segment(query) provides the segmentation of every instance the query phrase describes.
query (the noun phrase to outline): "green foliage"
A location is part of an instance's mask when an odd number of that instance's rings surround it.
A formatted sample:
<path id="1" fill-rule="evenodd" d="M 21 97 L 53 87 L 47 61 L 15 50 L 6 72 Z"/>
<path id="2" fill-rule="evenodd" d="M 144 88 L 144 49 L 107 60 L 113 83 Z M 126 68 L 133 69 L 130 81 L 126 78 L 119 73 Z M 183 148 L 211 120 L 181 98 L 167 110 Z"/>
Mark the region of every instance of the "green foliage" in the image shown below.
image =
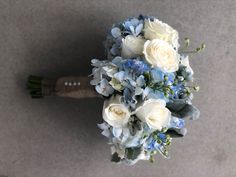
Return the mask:
<path id="1" fill-rule="evenodd" d="M 121 161 L 121 159 L 116 151 L 113 155 L 112 153 L 111 160 L 112 162 L 116 162 L 117 163 Z"/>
<path id="2" fill-rule="evenodd" d="M 190 45 L 190 39 L 189 38 L 185 38 L 184 43 L 184 47 L 181 49 L 179 49 L 179 52 L 183 54 L 193 54 L 198 53 L 204 50 L 206 46 L 205 43 L 202 43 L 201 46 L 196 48 L 197 49 L 191 50 L 187 50 L 187 49 Z"/>
<path id="3" fill-rule="evenodd" d="M 127 159 L 133 160 L 138 159 L 136 158 L 140 155 L 141 151 L 141 148 L 139 147 L 135 148 L 127 148 L 125 151 Z"/>

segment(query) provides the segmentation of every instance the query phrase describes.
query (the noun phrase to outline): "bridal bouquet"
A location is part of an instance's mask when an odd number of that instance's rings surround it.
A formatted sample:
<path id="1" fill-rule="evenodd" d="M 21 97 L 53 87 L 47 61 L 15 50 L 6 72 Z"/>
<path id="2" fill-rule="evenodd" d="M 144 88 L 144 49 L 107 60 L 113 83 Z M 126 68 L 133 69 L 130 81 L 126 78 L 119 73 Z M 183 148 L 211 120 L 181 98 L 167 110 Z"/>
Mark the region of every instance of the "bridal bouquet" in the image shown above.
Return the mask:
<path id="1" fill-rule="evenodd" d="M 184 43 L 184 47 L 180 49 L 178 32 L 167 24 L 153 17 L 149 17 L 140 15 L 138 18 L 131 18 L 117 24 L 114 24 L 105 42 L 105 47 L 107 56 L 106 60 L 92 59 L 91 63 L 93 67 L 92 74 L 93 78 L 90 84 L 95 86 L 95 90 L 100 94 L 106 98 L 103 108 L 103 118 L 104 122 L 98 125 L 102 131 L 102 135 L 108 138 L 108 143 L 111 145 L 112 161 L 117 163 L 122 162 L 128 164 L 134 164 L 140 160 L 147 160 L 154 161 L 154 155 L 158 152 L 169 159 L 168 148 L 171 143 L 172 138 L 186 136 L 187 130 L 185 127 L 187 119 L 194 120 L 199 117 L 199 110 L 190 103 L 193 98 L 193 91 L 198 91 L 200 87 L 190 84 L 193 80 L 193 71 L 189 63 L 188 55 L 194 53 L 200 52 L 206 46 L 203 44 L 194 50 L 188 50 L 189 44 L 189 39 L 185 38 Z"/>

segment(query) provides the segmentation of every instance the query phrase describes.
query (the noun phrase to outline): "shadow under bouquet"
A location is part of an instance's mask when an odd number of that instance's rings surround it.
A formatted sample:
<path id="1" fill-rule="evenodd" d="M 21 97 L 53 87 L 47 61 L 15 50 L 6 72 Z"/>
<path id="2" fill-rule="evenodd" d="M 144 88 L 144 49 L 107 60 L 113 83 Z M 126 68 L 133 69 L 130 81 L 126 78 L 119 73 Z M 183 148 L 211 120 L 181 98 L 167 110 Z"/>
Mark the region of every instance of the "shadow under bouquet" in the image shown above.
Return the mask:
<path id="1" fill-rule="evenodd" d="M 91 85 L 95 86 L 95 90 L 105 98 L 102 115 L 104 122 L 98 125 L 102 131 L 102 135 L 108 138 L 108 142 L 111 146 L 112 162 L 123 163 L 132 165 L 141 160 L 148 160 L 154 163 L 154 155 L 158 152 L 166 158 L 169 158 L 168 147 L 171 143 L 172 138 L 185 136 L 187 132 L 185 125 L 187 119 L 194 120 L 198 118 L 200 114 L 199 110 L 192 105 L 193 91 L 198 91 L 199 87 L 191 84 L 193 81 L 193 71 L 189 63 L 188 55 L 199 52 L 205 48 L 204 44 L 194 50 L 188 50 L 190 41 L 186 37 L 184 41 L 184 46 L 180 49 L 178 32 L 170 26 L 156 18 L 141 15 L 137 18 L 130 18 L 118 24 L 114 24 L 104 44 L 107 56 L 105 60 L 92 59 L 91 63 L 93 67 Z"/>

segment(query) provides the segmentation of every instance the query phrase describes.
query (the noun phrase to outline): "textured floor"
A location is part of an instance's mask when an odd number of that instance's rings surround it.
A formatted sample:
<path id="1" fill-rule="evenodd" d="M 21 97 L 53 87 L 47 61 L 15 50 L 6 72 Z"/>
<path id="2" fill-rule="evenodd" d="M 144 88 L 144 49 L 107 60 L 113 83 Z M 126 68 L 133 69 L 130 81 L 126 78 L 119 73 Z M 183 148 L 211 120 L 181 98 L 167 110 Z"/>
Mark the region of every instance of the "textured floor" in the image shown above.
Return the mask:
<path id="1" fill-rule="evenodd" d="M 0 0 L 0 124 L 0 177 L 236 177 L 236 68 L 236 0 L 230 0 L 132 0 L 11 0 Z M 102 42 L 113 22 L 118 22 L 129 16 L 135 16 L 140 13 L 156 16 L 176 28 L 180 33 L 182 39 L 187 36 L 191 38 L 193 46 L 205 41 L 207 46 L 206 51 L 191 58 L 191 63 L 195 71 L 196 80 L 201 87 L 201 91 L 196 94 L 194 102 L 201 110 L 201 119 L 188 124 L 188 134 L 185 138 L 174 141 L 171 150 L 172 159 L 166 160 L 158 155 L 155 164 L 141 162 L 131 167 L 111 164 L 109 160 L 109 148 L 95 124 L 101 121 L 102 100 L 80 100 L 56 98 L 49 98 L 41 100 L 32 100 L 27 94 L 24 84 L 27 74 L 36 74 L 53 77 L 57 77 L 65 75 L 86 75 L 90 73 L 90 59 L 94 57 L 103 58 L 103 49 Z"/>

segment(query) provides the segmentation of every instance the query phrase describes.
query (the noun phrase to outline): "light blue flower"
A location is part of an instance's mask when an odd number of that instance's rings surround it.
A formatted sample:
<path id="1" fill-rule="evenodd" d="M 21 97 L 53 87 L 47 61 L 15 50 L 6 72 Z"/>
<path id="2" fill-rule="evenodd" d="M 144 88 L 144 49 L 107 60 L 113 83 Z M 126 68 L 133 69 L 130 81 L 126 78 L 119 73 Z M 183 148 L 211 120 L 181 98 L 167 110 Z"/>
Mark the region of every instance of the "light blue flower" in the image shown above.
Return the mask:
<path id="1" fill-rule="evenodd" d="M 121 32 L 120 28 L 116 27 L 114 27 L 113 29 L 112 27 L 111 33 L 114 38 L 117 38 L 121 36 Z"/>
<path id="2" fill-rule="evenodd" d="M 91 60 L 92 66 L 94 66 L 93 71 L 92 69 L 92 74 L 89 76 L 93 76 L 93 78 L 90 82 L 91 85 L 95 85 L 99 84 L 102 78 L 102 75 L 106 75 L 106 71 L 102 68 L 105 66 L 109 65 L 109 62 L 107 60 L 101 61 L 96 59 L 92 59 L 94 60 Z"/>
<path id="3" fill-rule="evenodd" d="M 136 83 L 138 87 L 143 87 L 145 84 L 145 79 L 143 75 L 141 75 L 136 79 Z"/>
<path id="4" fill-rule="evenodd" d="M 156 140 L 155 140 L 151 137 L 149 137 L 146 142 L 145 141 L 144 147 L 146 150 L 151 151 L 155 150 L 155 148 Z"/>
<path id="5" fill-rule="evenodd" d="M 137 102 L 138 102 L 137 97 L 137 96 L 142 95 L 143 89 L 139 87 L 133 87 L 127 88 L 127 86 L 124 90 L 123 95 L 123 99 L 125 104 L 133 109 L 135 109 Z"/>
<path id="6" fill-rule="evenodd" d="M 117 42 L 113 44 L 110 50 L 110 52 L 113 56 L 117 56 L 120 55 L 121 51 L 120 47 L 121 49 L 121 44 L 118 42 Z"/>
<path id="7" fill-rule="evenodd" d="M 97 124 L 97 126 L 102 130 L 103 130 L 101 134 L 106 137 L 109 138 L 113 137 L 112 136 L 112 135 L 109 129 L 110 126 L 106 123 L 104 122 L 105 123 Z"/>
<path id="8" fill-rule="evenodd" d="M 146 87 L 143 92 L 142 94 L 142 98 L 143 100 L 146 99 L 162 99 L 166 101 L 167 102 L 169 102 L 169 99 L 166 97 L 165 96 L 163 92 L 156 90 L 151 89 L 150 87 Z"/>
<path id="9" fill-rule="evenodd" d="M 171 119 L 170 124 L 169 122 L 168 128 L 173 128 L 180 129 L 184 128 L 185 125 L 185 121 L 182 119 L 172 116 Z"/>
<path id="10" fill-rule="evenodd" d="M 133 100 L 134 90 L 132 88 L 128 89 L 130 88 L 125 88 L 123 94 L 124 101 L 127 106 L 132 106 L 130 107 L 134 108 L 137 102 L 136 100 Z"/>
<path id="11" fill-rule="evenodd" d="M 165 85 L 172 85 L 174 82 L 176 75 L 173 73 L 166 73 L 165 75 L 167 76 L 167 80 L 165 81 Z"/>
<path id="12" fill-rule="evenodd" d="M 135 36 L 137 36 L 142 32 L 143 28 L 143 20 L 140 20 L 136 18 L 132 18 L 128 20 L 123 23 L 123 25 L 126 31 L 125 31 L 127 34 L 131 34 Z"/>
<path id="13" fill-rule="evenodd" d="M 170 155 L 166 154 L 165 150 L 166 150 L 164 145 L 162 144 L 160 144 L 156 142 L 155 145 L 155 149 L 159 151 L 163 157 L 168 158 L 170 157 L 168 156 Z"/>
<path id="14" fill-rule="evenodd" d="M 150 73 L 151 73 L 151 76 L 153 80 L 151 81 L 154 83 L 155 83 L 159 82 L 164 81 L 165 77 L 166 77 L 167 80 L 165 80 L 165 85 L 172 85 L 174 82 L 176 76 L 175 73 L 166 73 L 157 68 L 153 68 L 155 69 L 152 69 Z"/>
<path id="15" fill-rule="evenodd" d="M 122 57 L 118 56 L 112 59 L 112 63 L 118 66 L 119 68 L 123 60 Z"/>
<path id="16" fill-rule="evenodd" d="M 114 90 L 112 87 L 113 86 L 110 86 L 108 81 L 106 79 L 102 79 L 98 85 L 97 84 L 95 88 L 98 93 L 102 95 L 107 97 L 112 94 L 113 94 Z"/>
<path id="17" fill-rule="evenodd" d="M 178 85 L 171 85 L 170 87 L 174 92 L 174 94 L 169 96 L 172 98 L 173 99 L 179 99 L 180 95 L 183 94 L 184 94 L 184 85 L 181 83 L 176 84 Z"/>
<path id="18" fill-rule="evenodd" d="M 160 82 L 164 80 L 164 74 L 160 69 L 154 68 L 156 69 L 152 69 L 151 72 L 151 76 L 153 80 L 153 84 L 154 83 Z"/>
<path id="19" fill-rule="evenodd" d="M 150 135 L 149 137 L 143 145 L 144 149 L 146 149 L 148 151 L 152 151 L 156 150 L 160 152 L 164 157 L 168 158 L 168 153 L 167 155 L 166 150 L 167 138 L 166 134 L 158 132 L 159 133 L 155 133 L 155 136 L 157 136 L 157 139 L 155 139 L 154 140 L 153 135 Z M 168 140 L 169 141 L 171 141 L 171 139 Z M 157 140 L 158 138 L 158 142 Z"/>
<path id="20" fill-rule="evenodd" d="M 116 72 L 118 73 L 114 74 L 114 78 L 120 82 L 123 82 L 126 76 L 126 73 L 123 71 L 119 71 L 121 72 Z"/>
<path id="21" fill-rule="evenodd" d="M 117 128 L 113 127 L 112 130 L 112 134 L 113 132 L 114 137 L 119 138 L 121 136 L 122 132 L 122 128 Z"/>
<path id="22" fill-rule="evenodd" d="M 150 69 L 149 65 L 143 61 L 139 60 L 131 59 L 127 59 L 123 64 L 123 68 L 126 70 L 135 74 L 138 75 L 142 74 Z"/>

